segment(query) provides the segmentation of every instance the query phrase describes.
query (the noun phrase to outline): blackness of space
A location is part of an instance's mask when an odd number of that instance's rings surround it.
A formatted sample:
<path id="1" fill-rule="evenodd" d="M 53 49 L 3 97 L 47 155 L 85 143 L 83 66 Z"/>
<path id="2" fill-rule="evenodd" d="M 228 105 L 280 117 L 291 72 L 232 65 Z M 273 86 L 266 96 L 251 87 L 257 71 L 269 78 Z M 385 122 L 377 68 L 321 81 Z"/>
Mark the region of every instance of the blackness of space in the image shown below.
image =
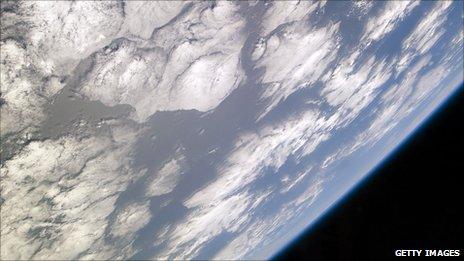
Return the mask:
<path id="1" fill-rule="evenodd" d="M 395 256 L 395 249 L 459 249 L 462 257 L 464 253 L 464 206 L 463 199 L 464 189 L 462 179 L 464 172 L 464 89 L 462 84 L 458 91 L 440 108 L 431 116 L 425 124 L 357 188 L 324 216 L 303 235 L 274 259 L 278 260 L 387 260 L 401 258 Z"/>

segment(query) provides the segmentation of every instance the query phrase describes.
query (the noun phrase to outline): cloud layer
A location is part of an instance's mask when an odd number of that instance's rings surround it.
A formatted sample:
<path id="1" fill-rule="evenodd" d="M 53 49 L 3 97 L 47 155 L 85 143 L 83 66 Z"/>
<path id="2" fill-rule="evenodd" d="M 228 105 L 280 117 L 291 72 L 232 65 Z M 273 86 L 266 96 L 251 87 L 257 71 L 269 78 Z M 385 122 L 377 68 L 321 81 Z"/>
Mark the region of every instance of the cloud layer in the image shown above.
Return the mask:
<path id="1" fill-rule="evenodd" d="M 311 222 L 328 205 L 327 196 L 334 175 L 357 176 L 336 168 L 338 164 L 363 150 L 376 148 L 388 135 L 403 137 L 412 124 L 423 119 L 416 115 L 452 90 L 450 78 L 462 75 L 463 29 L 454 23 L 462 21 L 462 3 L 447 1 L 424 3 L 413 1 L 369 2 L 282 1 L 272 2 L 159 2 L 130 1 L 126 2 L 8 2 L 2 10 L 1 95 L 1 252 L 1 259 L 192 259 L 197 258 L 236 259 L 267 258 L 292 237 L 291 229 Z M 64 126 L 49 126 L 51 116 Z M 362 165 L 356 159 L 350 165 Z M 120 109 L 127 113 L 112 113 Z"/>

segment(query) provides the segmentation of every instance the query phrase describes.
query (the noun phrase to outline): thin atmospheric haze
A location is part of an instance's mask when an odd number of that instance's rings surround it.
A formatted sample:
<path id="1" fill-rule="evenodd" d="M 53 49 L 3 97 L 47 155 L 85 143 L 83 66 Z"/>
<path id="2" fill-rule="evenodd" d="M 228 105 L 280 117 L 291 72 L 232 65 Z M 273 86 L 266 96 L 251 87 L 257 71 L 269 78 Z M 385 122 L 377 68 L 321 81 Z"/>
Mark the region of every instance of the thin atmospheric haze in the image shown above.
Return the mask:
<path id="1" fill-rule="evenodd" d="M 0 259 L 64 260 L 69 259 L 183 259 L 270 259 L 292 242 L 384 159 L 461 86 L 463 78 L 463 1 L 300 1 L 195 1 L 1 1 L 1 198 L 1 234 Z"/>

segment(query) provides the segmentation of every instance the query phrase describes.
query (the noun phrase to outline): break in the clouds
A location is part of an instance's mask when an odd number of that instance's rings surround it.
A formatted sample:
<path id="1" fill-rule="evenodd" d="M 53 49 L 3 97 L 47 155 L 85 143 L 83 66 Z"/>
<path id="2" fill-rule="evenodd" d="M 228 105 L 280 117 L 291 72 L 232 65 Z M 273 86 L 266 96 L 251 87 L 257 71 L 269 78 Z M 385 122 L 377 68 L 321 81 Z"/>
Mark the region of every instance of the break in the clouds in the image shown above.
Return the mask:
<path id="1" fill-rule="evenodd" d="M 128 1 L 112 2 L 2 2 L 1 31 L 1 186 L 1 259 L 260 259 L 270 258 L 327 209 L 344 192 L 399 143 L 451 93 L 462 78 L 463 29 L 462 24 L 462 2 L 440 1 L 342 2 L 338 1 L 212 2 L 171 1 L 167 2 Z"/>

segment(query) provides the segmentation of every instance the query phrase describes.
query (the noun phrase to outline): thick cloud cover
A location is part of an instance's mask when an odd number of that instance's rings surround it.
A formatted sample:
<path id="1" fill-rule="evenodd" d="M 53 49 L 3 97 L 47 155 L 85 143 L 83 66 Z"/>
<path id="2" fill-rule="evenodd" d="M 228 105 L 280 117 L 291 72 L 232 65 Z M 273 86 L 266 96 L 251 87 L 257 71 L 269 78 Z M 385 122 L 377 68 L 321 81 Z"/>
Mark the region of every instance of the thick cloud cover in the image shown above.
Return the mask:
<path id="1" fill-rule="evenodd" d="M 390 135 L 402 137 L 421 120 L 452 91 L 452 78 L 462 79 L 463 28 L 455 23 L 462 20 L 462 2 L 441 1 L 424 3 L 415 1 L 365 2 L 286 1 L 266 2 L 155 2 L 137 1 L 115 2 L 2 2 L 0 74 L 1 84 L 1 258 L 6 259 L 169 259 L 212 258 L 218 259 L 267 258 L 291 239 L 290 229 L 309 223 L 331 204 L 324 197 L 335 175 L 351 176 L 335 166 L 366 148 L 373 149 Z"/>

